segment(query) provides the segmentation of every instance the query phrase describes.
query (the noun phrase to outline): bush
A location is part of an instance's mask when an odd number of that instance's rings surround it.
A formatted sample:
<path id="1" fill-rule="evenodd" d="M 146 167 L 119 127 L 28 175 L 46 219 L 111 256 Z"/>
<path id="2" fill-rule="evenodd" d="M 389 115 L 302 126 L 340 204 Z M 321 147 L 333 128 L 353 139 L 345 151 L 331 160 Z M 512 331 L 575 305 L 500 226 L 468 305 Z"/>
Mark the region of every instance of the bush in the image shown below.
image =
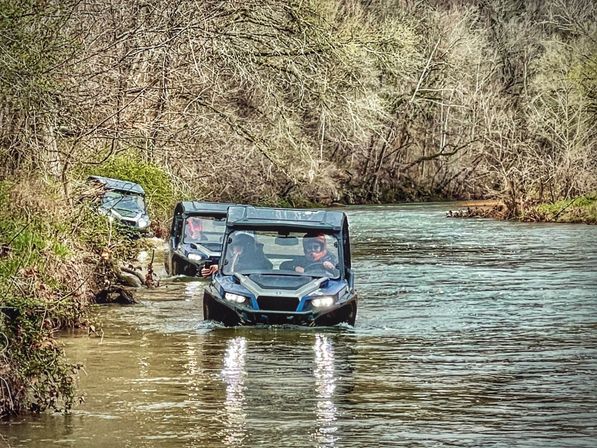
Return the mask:
<path id="1" fill-rule="evenodd" d="M 161 167 L 152 163 L 144 161 L 136 153 L 131 151 L 114 157 L 86 174 L 91 175 L 99 175 L 107 177 L 130 181 L 140 184 L 145 189 L 149 212 L 153 219 L 157 219 L 163 222 L 169 219 L 178 197 L 181 195 L 174 186 L 171 176 Z"/>
<path id="2" fill-rule="evenodd" d="M 593 192 L 586 195 L 570 199 L 557 201 L 558 202 L 540 204 L 537 208 L 537 211 L 545 221 L 570 222 L 576 222 L 597 224 L 597 192 Z"/>
<path id="3" fill-rule="evenodd" d="M 70 408 L 75 398 L 74 380 L 78 367 L 65 361 L 62 348 L 53 339 L 55 331 L 66 326 L 72 327 L 84 320 L 85 289 L 83 287 L 84 279 L 75 269 L 70 259 L 73 253 L 71 246 L 65 239 L 54 206 L 43 207 L 21 206 L 27 203 L 30 196 L 38 206 L 47 195 L 37 188 L 3 182 L 0 186 L 0 369 L 1 382 L 0 416 L 17 414 L 23 411 L 39 412 L 45 409 L 66 410 Z"/>

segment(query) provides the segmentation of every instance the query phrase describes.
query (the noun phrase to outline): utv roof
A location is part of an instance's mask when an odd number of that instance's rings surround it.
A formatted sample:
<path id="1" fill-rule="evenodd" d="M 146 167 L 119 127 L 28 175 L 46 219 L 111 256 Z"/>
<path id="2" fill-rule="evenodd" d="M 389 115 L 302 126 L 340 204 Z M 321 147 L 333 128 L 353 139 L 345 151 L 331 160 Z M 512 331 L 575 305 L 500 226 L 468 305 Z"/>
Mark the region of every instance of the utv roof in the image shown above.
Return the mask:
<path id="1" fill-rule="evenodd" d="M 341 231 L 347 219 L 345 213 L 337 211 L 292 209 L 271 208 L 247 206 L 232 206 L 228 209 L 227 224 L 230 229 L 241 228 L 265 228 L 276 230 L 281 228 L 290 230 L 295 229 L 309 229 L 326 231 Z"/>
<path id="2" fill-rule="evenodd" d="M 101 176 L 91 176 L 87 179 L 91 181 L 96 181 L 104 185 L 106 189 L 132 193 L 144 195 L 145 193 L 142 187 L 138 184 L 133 182 L 116 179 L 109 178 Z"/>
<path id="3" fill-rule="evenodd" d="M 203 202 L 199 201 L 184 201 L 178 203 L 175 208 L 174 214 L 195 215 L 199 215 L 217 217 L 225 217 L 230 206 L 234 205 L 234 204 L 227 203 Z"/>

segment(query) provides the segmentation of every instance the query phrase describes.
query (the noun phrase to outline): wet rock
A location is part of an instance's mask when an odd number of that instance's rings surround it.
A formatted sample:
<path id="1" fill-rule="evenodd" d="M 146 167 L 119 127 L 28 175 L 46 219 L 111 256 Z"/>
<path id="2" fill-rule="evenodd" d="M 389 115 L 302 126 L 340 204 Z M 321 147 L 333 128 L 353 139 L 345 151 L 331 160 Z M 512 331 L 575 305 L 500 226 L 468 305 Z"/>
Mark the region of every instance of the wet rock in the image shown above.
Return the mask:
<path id="1" fill-rule="evenodd" d="M 142 286 L 145 282 L 145 277 L 141 267 L 137 267 L 130 265 L 128 266 L 121 266 L 120 271 L 117 275 L 121 283 L 128 286 L 134 287 L 138 287 Z"/>
<path id="2" fill-rule="evenodd" d="M 118 281 L 123 285 L 131 287 L 138 287 L 142 286 L 143 282 L 140 280 L 138 276 L 133 273 L 125 272 L 121 272 L 117 274 Z"/>
<path id="3" fill-rule="evenodd" d="M 101 304 L 120 304 L 125 305 L 136 304 L 137 302 L 132 291 L 126 288 L 116 285 L 111 285 L 108 287 L 103 289 L 96 294 L 95 299 L 96 303 Z"/>

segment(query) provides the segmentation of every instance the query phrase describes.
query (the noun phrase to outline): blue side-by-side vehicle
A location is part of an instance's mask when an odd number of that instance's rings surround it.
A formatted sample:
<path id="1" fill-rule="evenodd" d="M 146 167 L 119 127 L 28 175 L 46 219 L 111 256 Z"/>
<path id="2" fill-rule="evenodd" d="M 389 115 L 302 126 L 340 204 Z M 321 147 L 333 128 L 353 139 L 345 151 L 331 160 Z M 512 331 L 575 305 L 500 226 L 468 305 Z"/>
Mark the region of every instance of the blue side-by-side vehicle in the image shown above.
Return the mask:
<path id="1" fill-rule="evenodd" d="M 184 201 L 177 204 L 174 210 L 170 234 L 168 238 L 168 247 L 165 259 L 165 267 L 168 274 L 175 275 L 198 276 L 203 266 L 215 264 L 219 262 L 226 226 L 226 216 L 228 207 L 232 204 L 194 201 Z"/>
<path id="2" fill-rule="evenodd" d="M 221 258 L 218 271 L 212 278 L 210 285 L 205 289 L 203 303 L 204 318 L 221 322 L 227 326 L 259 324 L 289 324 L 315 326 L 328 326 L 343 323 L 354 325 L 357 311 L 357 297 L 352 269 L 348 221 L 345 213 L 337 211 L 284 209 L 243 206 L 230 206 L 228 210 Z"/>

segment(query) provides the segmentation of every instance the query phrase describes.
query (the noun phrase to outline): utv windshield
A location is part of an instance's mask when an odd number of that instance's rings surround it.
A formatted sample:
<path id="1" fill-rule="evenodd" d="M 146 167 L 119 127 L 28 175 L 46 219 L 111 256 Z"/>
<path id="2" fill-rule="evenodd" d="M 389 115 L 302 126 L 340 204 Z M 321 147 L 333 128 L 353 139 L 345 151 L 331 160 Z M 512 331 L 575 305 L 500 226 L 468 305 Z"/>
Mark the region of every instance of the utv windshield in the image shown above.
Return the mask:
<path id="1" fill-rule="evenodd" d="M 230 275 L 237 273 L 245 274 L 264 273 L 279 273 L 285 275 L 304 275 L 314 277 L 321 277 L 338 278 L 340 272 L 338 242 L 336 236 L 320 233 L 291 232 L 283 233 L 255 230 L 257 231 L 236 231 L 231 233 L 227 242 L 226 252 L 223 256 L 223 274 Z"/>
<path id="2" fill-rule="evenodd" d="M 105 210 L 114 209 L 119 211 L 138 212 L 145 212 L 145 204 L 143 196 L 135 194 L 126 193 L 112 190 L 107 190 L 102 198 L 102 208 L 107 209 Z"/>
<path id="3" fill-rule="evenodd" d="M 225 217 L 219 218 L 209 217 L 191 216 L 185 219 L 183 233 L 184 231 L 183 243 L 194 243 L 202 245 L 208 249 L 214 251 L 220 251 L 223 241 L 224 234 L 226 226 Z"/>

